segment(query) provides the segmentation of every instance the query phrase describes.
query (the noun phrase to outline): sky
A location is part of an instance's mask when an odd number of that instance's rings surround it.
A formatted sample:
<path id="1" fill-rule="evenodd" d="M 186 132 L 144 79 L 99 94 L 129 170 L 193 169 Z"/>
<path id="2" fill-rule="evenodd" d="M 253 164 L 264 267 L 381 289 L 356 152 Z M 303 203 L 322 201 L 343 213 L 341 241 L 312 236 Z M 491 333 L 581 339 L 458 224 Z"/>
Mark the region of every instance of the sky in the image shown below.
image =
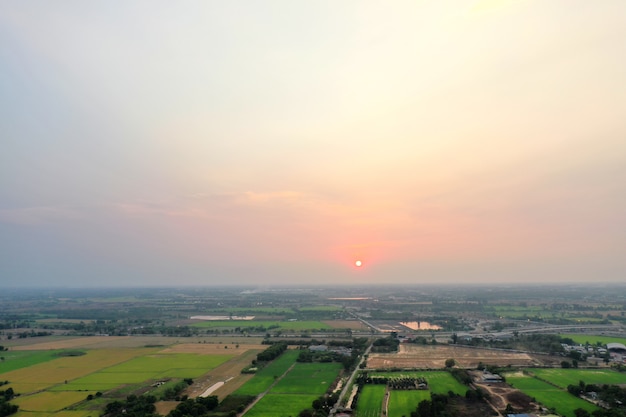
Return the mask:
<path id="1" fill-rule="evenodd" d="M 0 1 L 0 287 L 77 286 L 259 285 L 540 283 L 623 282 L 626 274 L 626 2 L 620 0 L 314 1 L 33 1 Z"/>

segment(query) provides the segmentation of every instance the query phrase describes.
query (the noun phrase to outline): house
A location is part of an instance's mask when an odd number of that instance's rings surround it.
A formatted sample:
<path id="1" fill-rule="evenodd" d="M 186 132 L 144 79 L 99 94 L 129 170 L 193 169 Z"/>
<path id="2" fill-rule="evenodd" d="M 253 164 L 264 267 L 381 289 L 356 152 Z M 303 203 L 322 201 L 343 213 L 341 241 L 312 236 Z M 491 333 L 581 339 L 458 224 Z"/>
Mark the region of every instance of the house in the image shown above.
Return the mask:
<path id="1" fill-rule="evenodd" d="M 313 345 L 308 347 L 311 352 L 325 352 L 328 350 L 328 346 L 324 345 Z"/>
<path id="2" fill-rule="evenodd" d="M 487 371 L 484 371 L 482 377 L 482 381 L 488 383 L 498 383 L 503 382 L 503 378 L 497 374 L 493 374 Z"/>

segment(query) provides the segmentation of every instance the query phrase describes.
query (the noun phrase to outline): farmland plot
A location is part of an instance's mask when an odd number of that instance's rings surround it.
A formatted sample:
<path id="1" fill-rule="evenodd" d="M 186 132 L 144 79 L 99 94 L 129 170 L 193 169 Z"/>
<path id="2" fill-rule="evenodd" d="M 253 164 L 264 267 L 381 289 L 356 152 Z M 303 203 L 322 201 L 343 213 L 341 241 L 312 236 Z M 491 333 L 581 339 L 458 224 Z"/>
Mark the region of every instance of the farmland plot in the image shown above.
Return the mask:
<path id="1" fill-rule="evenodd" d="M 297 394 L 276 394 L 268 393 L 251 409 L 245 415 L 245 417 L 282 417 L 297 416 L 299 412 L 306 408 L 310 408 L 313 401 L 319 397 L 315 395 Z"/>
<path id="2" fill-rule="evenodd" d="M 406 391 L 396 390 L 394 391 L 390 391 L 390 396 L 388 408 L 388 415 L 391 417 L 410 416 L 416 409 L 419 402 L 426 400 L 430 400 L 430 392 L 425 390 L 408 390 Z"/>
<path id="3" fill-rule="evenodd" d="M 449 372 L 443 371 L 408 371 L 404 372 L 369 372 L 369 376 L 401 377 L 422 377 L 426 379 L 429 391 L 439 394 L 446 394 L 450 391 L 460 395 L 465 395 L 468 387 L 458 382 Z"/>
<path id="4" fill-rule="evenodd" d="M 356 409 L 356 417 L 380 417 L 382 410 L 382 406 L 386 390 L 386 386 L 382 385 L 372 385 L 368 384 L 363 387 L 359 395 L 358 402 Z"/>
<path id="5" fill-rule="evenodd" d="M 545 382 L 532 377 L 517 373 L 515 374 L 506 374 L 507 382 L 514 387 L 520 390 L 529 396 L 534 398 L 548 408 L 554 408 L 560 414 L 567 417 L 575 417 L 574 410 L 578 408 L 583 408 L 591 413 L 599 408 L 594 405 L 576 397 L 561 389 L 555 387 Z"/>
<path id="6" fill-rule="evenodd" d="M 277 378 L 285 373 L 294 363 L 299 354 L 299 352 L 295 350 L 287 350 L 278 358 L 273 361 L 265 367 L 257 372 L 252 379 L 248 381 L 234 393 L 244 395 L 257 395 L 267 390 Z"/>
<path id="7" fill-rule="evenodd" d="M 48 388 L 88 375 L 97 371 L 123 362 L 146 353 L 153 352 L 153 349 L 105 349 L 87 351 L 85 355 L 73 357 L 64 357 L 1 374 L 1 379 L 10 381 L 10 386 L 17 392 L 23 395 Z"/>
<path id="8" fill-rule="evenodd" d="M 587 384 L 593 384 L 597 385 L 608 384 L 622 384 L 626 383 L 626 375 L 609 369 L 565 369 L 555 368 L 545 369 L 541 368 L 537 369 L 532 368 L 528 370 L 537 376 L 563 388 L 567 388 L 568 385 L 578 385 L 579 381 L 583 381 Z"/>
<path id="9" fill-rule="evenodd" d="M 318 396 L 323 395 L 330 385 L 336 378 L 339 372 L 342 368 L 341 364 L 335 363 L 296 363 L 293 369 L 271 389 L 271 393 L 288 393 L 311 394 Z"/>
<path id="10" fill-rule="evenodd" d="M 106 391 L 125 384 L 138 384 L 146 381 L 170 378 L 195 378 L 202 375 L 210 370 L 232 358 L 232 355 L 208 355 L 186 354 L 153 354 L 135 358 L 128 361 L 102 370 L 53 388 L 56 391 L 73 391 L 87 390 Z"/>

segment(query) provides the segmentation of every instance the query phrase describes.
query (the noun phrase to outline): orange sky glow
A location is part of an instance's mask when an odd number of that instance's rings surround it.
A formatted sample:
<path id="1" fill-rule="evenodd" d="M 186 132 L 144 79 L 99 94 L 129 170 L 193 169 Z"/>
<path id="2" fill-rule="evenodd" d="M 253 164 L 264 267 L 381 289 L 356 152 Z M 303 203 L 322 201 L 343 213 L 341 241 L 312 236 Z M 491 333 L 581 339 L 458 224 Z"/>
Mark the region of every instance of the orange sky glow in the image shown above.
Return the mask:
<path id="1" fill-rule="evenodd" d="M 626 127 L 623 114 L 626 107 L 625 1 L 467 1 L 450 6 L 441 2 L 401 1 L 393 5 L 369 1 L 236 3 L 192 2 L 182 5 L 159 1 L 113 5 L 103 2 L 30 5 L 16 0 L 0 3 L 0 98 L 3 145 L 0 167 L 0 277 L 17 277 L 26 285 L 87 285 L 239 284 L 413 283 L 622 281 L 626 270 Z"/>

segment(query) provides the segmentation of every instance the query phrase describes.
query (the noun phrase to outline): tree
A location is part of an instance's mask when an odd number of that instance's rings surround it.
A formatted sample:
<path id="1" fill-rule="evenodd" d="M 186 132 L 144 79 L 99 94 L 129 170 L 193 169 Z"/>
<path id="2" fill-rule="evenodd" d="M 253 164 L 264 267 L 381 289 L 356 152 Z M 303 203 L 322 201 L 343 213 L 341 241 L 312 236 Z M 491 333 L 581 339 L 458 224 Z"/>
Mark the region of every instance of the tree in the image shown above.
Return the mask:
<path id="1" fill-rule="evenodd" d="M 579 408 L 573 411 L 576 417 L 591 417 L 591 416 L 588 411 L 585 410 L 581 408 Z"/>
<path id="2" fill-rule="evenodd" d="M 456 363 L 454 359 L 452 358 L 445 360 L 445 366 L 446 368 L 450 368 L 454 367 Z"/>

